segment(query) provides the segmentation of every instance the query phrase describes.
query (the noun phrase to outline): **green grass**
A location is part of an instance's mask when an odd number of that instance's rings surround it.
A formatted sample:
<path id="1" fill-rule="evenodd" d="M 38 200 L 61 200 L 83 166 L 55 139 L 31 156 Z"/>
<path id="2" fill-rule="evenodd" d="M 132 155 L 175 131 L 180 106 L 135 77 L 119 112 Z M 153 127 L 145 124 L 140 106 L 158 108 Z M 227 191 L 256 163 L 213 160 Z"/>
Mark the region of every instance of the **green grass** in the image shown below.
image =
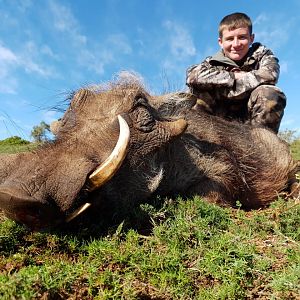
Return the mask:
<path id="1" fill-rule="evenodd" d="M 18 145 L 14 146 L 6 145 L 0 146 L 0 154 L 3 153 L 13 153 L 24 152 L 32 150 L 36 148 L 38 146 L 34 144 L 29 144 L 27 145 Z"/>
<path id="2" fill-rule="evenodd" d="M 15 136 L 16 137 L 11 137 L 4 140 L 0 140 L 0 154 L 3 153 L 15 153 L 29 151 L 37 147 L 37 144 L 35 143 L 31 143 L 28 141 L 24 140 L 19 137 Z"/>
<path id="3" fill-rule="evenodd" d="M 291 151 L 293 156 L 296 160 L 300 160 L 300 139 L 298 139 L 294 141 L 291 145 Z"/>
<path id="4" fill-rule="evenodd" d="M 0 299 L 202 299 L 300 299 L 300 209 L 299 200 L 286 201 L 279 199 L 267 209 L 246 212 L 240 209 L 225 209 L 202 201 L 198 196 L 191 200 L 175 199 L 158 199 L 150 204 L 144 204 L 117 221 L 111 221 L 110 217 L 99 221 L 99 225 L 85 223 L 83 218 L 60 231 L 42 232 L 31 232 L 0 214 Z"/>
<path id="5" fill-rule="evenodd" d="M 300 294 L 299 288 L 300 278 L 300 244 L 300 205 L 292 201 L 286 202 L 279 200 L 268 209 L 249 212 L 222 208 L 203 202 L 199 197 L 189 200 L 165 200 L 163 207 L 158 208 L 146 206 L 146 210 L 152 225 L 151 234 L 145 235 L 130 226 L 130 219 L 120 223 L 118 227 L 110 227 L 96 235 L 89 235 L 86 227 L 76 228 L 76 233 L 69 230 L 63 232 L 33 233 L 5 218 L 0 225 L 0 299 L 38 299 L 43 297 L 47 299 L 71 298 L 86 299 L 249 299 L 253 298 L 276 299 L 297 299 Z"/>

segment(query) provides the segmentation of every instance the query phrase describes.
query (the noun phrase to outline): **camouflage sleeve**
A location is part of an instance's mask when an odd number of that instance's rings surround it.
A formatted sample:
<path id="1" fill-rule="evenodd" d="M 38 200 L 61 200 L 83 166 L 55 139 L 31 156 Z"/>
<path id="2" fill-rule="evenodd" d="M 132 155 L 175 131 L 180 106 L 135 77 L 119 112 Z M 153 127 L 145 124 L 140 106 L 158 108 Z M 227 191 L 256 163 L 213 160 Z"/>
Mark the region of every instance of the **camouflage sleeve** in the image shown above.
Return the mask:
<path id="1" fill-rule="evenodd" d="M 234 75 L 230 72 L 225 70 L 221 70 L 214 66 L 209 63 L 209 57 L 200 64 L 191 66 L 187 69 L 186 80 L 186 84 L 191 87 L 198 89 L 209 90 L 217 88 L 229 88 L 233 87 L 234 83 Z"/>
<path id="2" fill-rule="evenodd" d="M 265 53 L 262 57 L 259 63 L 259 68 L 246 73 L 242 78 L 235 80 L 235 84 L 234 88 L 228 91 L 227 97 L 230 99 L 242 99 L 258 86 L 263 84 L 274 85 L 277 83 L 279 75 L 280 69 L 279 65 L 278 60 L 269 49 Z"/>

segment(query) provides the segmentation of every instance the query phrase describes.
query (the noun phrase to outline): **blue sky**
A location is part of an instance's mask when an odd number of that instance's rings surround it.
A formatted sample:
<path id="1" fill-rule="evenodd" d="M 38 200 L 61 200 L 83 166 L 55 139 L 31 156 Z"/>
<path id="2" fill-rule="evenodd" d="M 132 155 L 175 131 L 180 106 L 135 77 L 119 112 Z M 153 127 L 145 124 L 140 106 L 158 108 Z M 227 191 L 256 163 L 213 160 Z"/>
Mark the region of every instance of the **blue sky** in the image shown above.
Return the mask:
<path id="1" fill-rule="evenodd" d="M 300 135 L 300 124 L 299 120 L 300 66 L 299 52 L 300 48 L 300 0 L 291 0 L 284 4 L 280 0 L 253 0 L 249 1 L 219 0 L 202 1 L 196 0 L 174 1 L 166 0 L 26 0 L 0 0 L 0 140 L 15 135 L 28 140 L 33 126 L 43 121 L 49 123 L 60 117 L 61 113 L 50 109 L 62 102 L 68 93 L 85 85 L 109 81 L 119 72 L 123 70 L 135 71 L 143 77 L 145 84 L 151 92 L 158 94 L 168 91 L 185 90 L 185 71 L 188 66 L 202 61 L 205 57 L 218 51 L 217 34 L 218 22 L 227 14 L 238 11 L 247 13 L 252 19 L 256 40 L 271 48 L 280 61 L 281 73 L 278 85 L 287 95 L 288 103 L 280 129 L 296 130 Z"/>

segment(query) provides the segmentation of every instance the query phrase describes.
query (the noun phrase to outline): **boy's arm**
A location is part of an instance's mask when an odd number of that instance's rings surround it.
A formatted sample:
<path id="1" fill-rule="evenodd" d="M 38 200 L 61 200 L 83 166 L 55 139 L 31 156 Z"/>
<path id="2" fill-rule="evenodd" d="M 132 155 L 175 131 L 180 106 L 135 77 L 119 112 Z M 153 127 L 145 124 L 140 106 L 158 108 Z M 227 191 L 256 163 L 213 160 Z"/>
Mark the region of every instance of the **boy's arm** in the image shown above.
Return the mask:
<path id="1" fill-rule="evenodd" d="M 220 70 L 209 63 L 207 59 L 198 65 L 194 65 L 187 69 L 186 84 L 191 87 L 202 90 L 209 90 L 217 88 L 232 88 L 234 85 L 234 81 L 235 81 L 233 73 L 225 70 Z"/>
<path id="2" fill-rule="evenodd" d="M 277 59 L 269 49 L 261 60 L 258 69 L 247 72 L 234 73 L 235 75 L 235 88 L 230 90 L 227 96 L 231 99 L 240 99 L 260 85 L 266 84 L 273 85 L 277 83 L 280 71 L 280 67 Z"/>

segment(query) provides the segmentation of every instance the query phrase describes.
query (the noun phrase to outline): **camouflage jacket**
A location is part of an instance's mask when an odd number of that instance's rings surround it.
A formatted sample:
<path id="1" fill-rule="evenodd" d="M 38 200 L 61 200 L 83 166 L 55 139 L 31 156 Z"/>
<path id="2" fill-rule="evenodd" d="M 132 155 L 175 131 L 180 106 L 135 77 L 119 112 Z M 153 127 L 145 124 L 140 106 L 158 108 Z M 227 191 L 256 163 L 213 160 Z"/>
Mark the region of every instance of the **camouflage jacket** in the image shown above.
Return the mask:
<path id="1" fill-rule="evenodd" d="M 222 51 L 219 52 L 213 56 L 208 57 L 200 64 L 191 66 L 187 70 L 187 76 L 186 83 L 194 94 L 200 94 L 203 92 L 208 92 L 215 99 L 225 99 L 236 100 L 243 99 L 248 100 L 251 92 L 258 86 L 263 84 L 274 85 L 277 83 L 280 69 L 278 60 L 269 49 L 259 43 L 253 43 L 249 50 L 247 55 L 242 64 L 240 65 L 225 56 Z M 248 73 L 241 79 L 235 79 L 232 70 L 233 68 L 237 68 Z"/>

